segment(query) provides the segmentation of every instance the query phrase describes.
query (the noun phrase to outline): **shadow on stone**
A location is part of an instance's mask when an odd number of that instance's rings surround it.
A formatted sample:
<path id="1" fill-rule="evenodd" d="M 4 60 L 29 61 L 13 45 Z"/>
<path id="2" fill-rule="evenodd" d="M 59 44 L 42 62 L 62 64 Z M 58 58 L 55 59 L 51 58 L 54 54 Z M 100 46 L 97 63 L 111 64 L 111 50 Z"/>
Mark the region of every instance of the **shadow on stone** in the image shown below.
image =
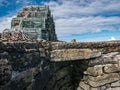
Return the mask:
<path id="1" fill-rule="evenodd" d="M 76 90 L 79 85 L 79 83 L 82 79 L 83 77 L 83 73 L 88 67 L 87 68 L 88 64 L 88 61 L 84 60 L 82 61 L 74 61 L 58 62 L 50 62 L 49 66 L 48 67 L 49 69 L 44 70 L 35 77 L 35 83 L 33 85 L 33 90 Z"/>
<path id="2" fill-rule="evenodd" d="M 84 74 L 84 70 L 85 72 L 88 67 L 88 62 L 89 61 L 85 60 L 80 61 L 82 60 L 78 61 L 75 61 L 71 62 L 70 73 L 71 78 L 72 82 L 72 84 L 74 88 L 73 90 L 77 90 L 77 89 L 79 86 L 80 81 L 83 79 L 83 74 L 84 76 L 83 72 Z"/>

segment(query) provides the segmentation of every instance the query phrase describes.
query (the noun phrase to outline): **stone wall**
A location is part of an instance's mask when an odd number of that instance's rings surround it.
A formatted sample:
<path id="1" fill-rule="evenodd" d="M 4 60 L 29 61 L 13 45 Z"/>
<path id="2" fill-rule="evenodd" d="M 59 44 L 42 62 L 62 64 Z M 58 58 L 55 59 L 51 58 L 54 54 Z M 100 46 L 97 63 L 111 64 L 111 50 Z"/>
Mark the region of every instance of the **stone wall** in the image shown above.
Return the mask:
<path id="1" fill-rule="evenodd" d="M 113 42 L 109 42 L 87 43 L 77 43 L 55 42 L 5 42 L 0 42 L 0 90 L 119 90 L 120 88 L 120 43 L 119 41 L 115 41 Z"/>
<path id="2" fill-rule="evenodd" d="M 104 54 L 100 57 L 90 60 L 89 59 L 88 67 L 86 71 L 84 71 L 84 75 L 82 81 L 80 81 L 79 86 L 77 90 L 119 90 L 120 88 L 120 53 L 118 52 L 111 52 L 113 53 Z"/>
<path id="3" fill-rule="evenodd" d="M 100 56 L 102 55 L 100 54 L 104 54 L 107 53 L 120 51 L 120 41 L 110 41 L 112 42 L 108 41 L 110 42 L 82 42 L 84 43 L 80 42 L 74 42 L 76 43 L 72 42 L 69 43 L 65 42 L 52 42 L 51 45 L 51 54 L 50 58 L 51 56 L 51 61 L 68 61 L 72 60 L 72 61 L 76 60 L 80 60 L 94 58 Z"/>
<path id="4" fill-rule="evenodd" d="M 47 52 L 44 47 L 43 43 L 31 42 L 0 42 L 0 86 L 2 90 L 22 90 L 27 87 L 30 86 L 33 81 L 35 75 L 39 73 L 41 71 L 39 70 L 42 66 L 41 62 L 48 62 L 48 56 L 46 52 Z"/>

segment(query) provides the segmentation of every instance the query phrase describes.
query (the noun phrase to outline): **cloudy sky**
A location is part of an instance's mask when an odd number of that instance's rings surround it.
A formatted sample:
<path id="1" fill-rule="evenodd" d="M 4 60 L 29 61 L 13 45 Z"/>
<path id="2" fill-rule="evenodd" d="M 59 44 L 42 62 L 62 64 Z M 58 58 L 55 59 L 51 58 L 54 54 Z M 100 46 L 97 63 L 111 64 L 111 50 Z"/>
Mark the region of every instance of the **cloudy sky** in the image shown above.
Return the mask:
<path id="1" fill-rule="evenodd" d="M 77 41 L 102 41 L 115 40 L 119 40 L 120 38 L 120 0 L 0 0 L 0 32 L 1 32 L 6 28 L 10 28 L 10 23 L 12 18 L 16 16 L 17 12 L 22 9 L 23 6 L 28 5 L 49 5 L 55 20 L 56 32 L 58 36 L 58 39 L 61 40 L 69 41 L 72 39 L 77 39 Z"/>

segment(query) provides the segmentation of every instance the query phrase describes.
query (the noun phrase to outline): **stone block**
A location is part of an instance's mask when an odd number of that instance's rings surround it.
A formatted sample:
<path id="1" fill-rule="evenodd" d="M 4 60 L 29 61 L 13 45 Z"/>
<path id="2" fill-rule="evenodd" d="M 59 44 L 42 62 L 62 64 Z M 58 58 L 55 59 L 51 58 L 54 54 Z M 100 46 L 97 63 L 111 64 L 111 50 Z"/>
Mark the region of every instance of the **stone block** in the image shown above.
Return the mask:
<path id="1" fill-rule="evenodd" d="M 93 87 L 97 87 L 110 83 L 112 83 L 119 80 L 120 78 L 119 74 L 117 73 L 112 73 L 108 74 L 104 74 L 101 76 L 94 77 L 90 76 L 88 76 L 88 84 L 92 86 Z"/>
<path id="2" fill-rule="evenodd" d="M 120 87 L 120 79 L 119 81 L 111 83 L 111 87 Z"/>
<path id="3" fill-rule="evenodd" d="M 118 67 L 118 64 L 106 64 L 104 67 L 104 72 L 106 73 L 110 73 L 119 72 L 120 71 L 120 67 Z"/>
<path id="4" fill-rule="evenodd" d="M 112 87 L 105 89 L 107 90 L 120 90 L 120 87 L 110 88 Z"/>
<path id="5" fill-rule="evenodd" d="M 120 60 L 118 59 L 119 55 L 119 52 L 113 52 L 106 54 L 102 54 L 102 56 L 94 59 L 92 60 L 90 60 L 89 65 L 90 66 L 100 65 L 103 64 L 101 65 L 112 64 L 118 64 Z"/>
<path id="6" fill-rule="evenodd" d="M 104 63 L 109 62 L 109 63 L 114 62 L 118 62 L 118 59 L 115 58 L 117 54 L 118 56 L 119 52 L 110 52 L 112 53 L 104 54 L 102 58 L 103 58 L 103 61 Z"/>
<path id="7" fill-rule="evenodd" d="M 78 87 L 77 90 L 85 90 L 80 87 Z"/>
<path id="8" fill-rule="evenodd" d="M 103 65 L 97 65 L 93 67 L 88 67 L 88 69 L 83 73 L 86 74 L 87 74 L 95 77 L 99 75 L 102 75 L 103 73 L 103 69 L 102 71 Z"/>
<path id="9" fill-rule="evenodd" d="M 67 61 L 71 60 L 69 61 L 74 60 L 80 60 L 93 58 L 101 56 L 101 52 L 100 52 L 96 50 L 86 49 L 62 49 L 60 50 L 55 50 L 51 51 L 51 61 Z"/>
<path id="10" fill-rule="evenodd" d="M 82 81 L 79 83 L 79 85 L 80 87 L 85 90 L 90 90 L 90 86 Z"/>
<path id="11" fill-rule="evenodd" d="M 94 88 L 92 87 L 88 90 L 100 90 L 99 87 Z"/>

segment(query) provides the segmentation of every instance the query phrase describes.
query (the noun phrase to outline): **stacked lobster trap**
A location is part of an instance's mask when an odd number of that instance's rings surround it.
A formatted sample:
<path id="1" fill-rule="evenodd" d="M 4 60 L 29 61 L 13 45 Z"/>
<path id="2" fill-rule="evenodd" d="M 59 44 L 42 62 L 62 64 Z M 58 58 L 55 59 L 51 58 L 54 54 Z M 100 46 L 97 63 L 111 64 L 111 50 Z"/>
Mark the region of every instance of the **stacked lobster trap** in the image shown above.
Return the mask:
<path id="1" fill-rule="evenodd" d="M 57 36 L 55 30 L 55 26 L 53 18 L 52 14 L 51 16 L 51 10 L 50 12 L 49 6 L 27 6 L 23 7 L 22 11 L 18 12 L 17 17 L 13 18 L 11 22 L 11 29 L 5 29 L 2 34 L 2 39 L 13 40 L 26 40 L 24 39 L 31 40 L 42 40 L 51 41 L 55 41 L 57 40 Z"/>

